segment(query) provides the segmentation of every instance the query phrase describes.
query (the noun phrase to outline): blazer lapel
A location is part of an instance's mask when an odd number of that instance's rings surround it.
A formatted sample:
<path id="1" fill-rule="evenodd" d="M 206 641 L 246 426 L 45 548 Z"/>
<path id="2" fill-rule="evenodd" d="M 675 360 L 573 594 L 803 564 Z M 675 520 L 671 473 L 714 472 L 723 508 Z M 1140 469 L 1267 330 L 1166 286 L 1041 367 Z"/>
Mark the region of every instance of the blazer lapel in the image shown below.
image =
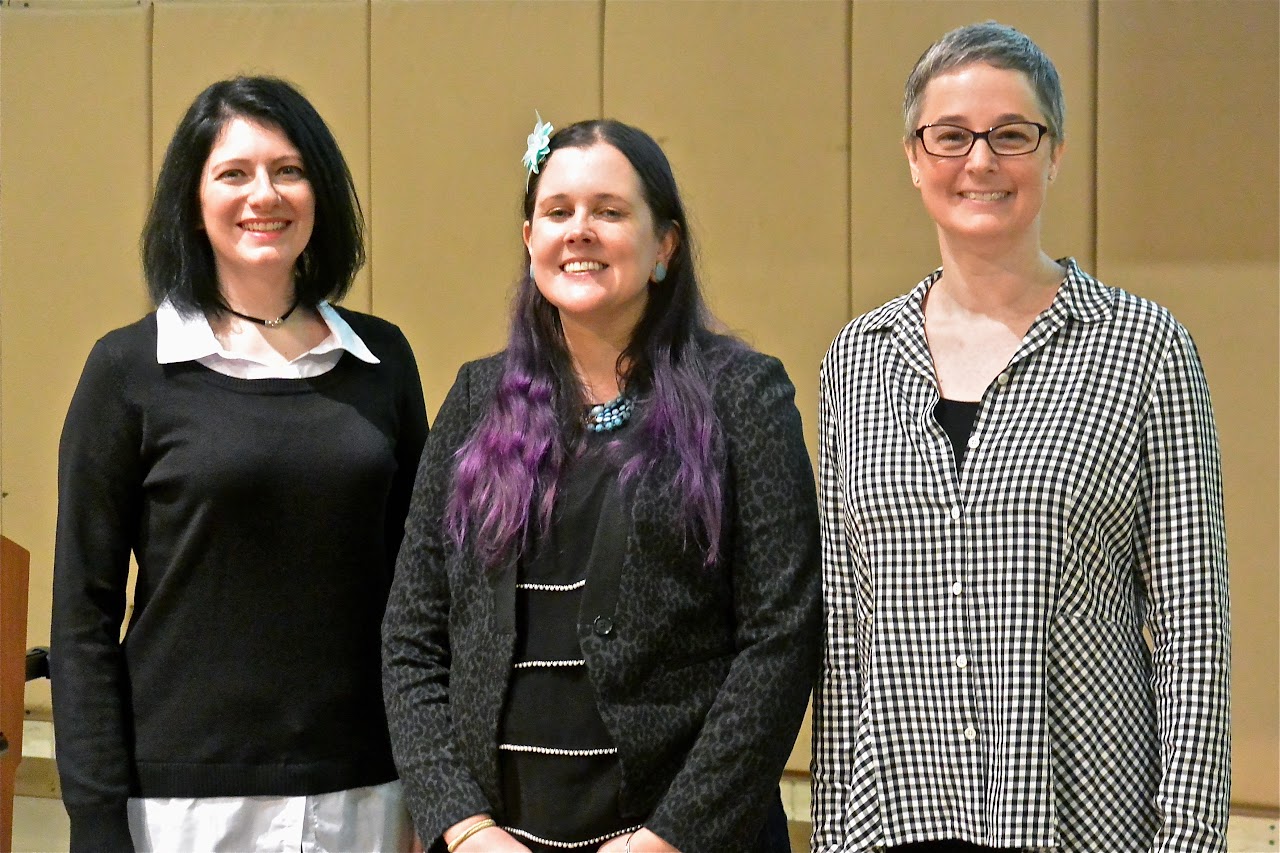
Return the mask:
<path id="1" fill-rule="evenodd" d="M 630 517 L 625 508 L 630 502 L 624 499 L 622 486 L 616 482 L 608 491 L 602 506 L 585 573 L 586 581 L 581 600 L 578 621 L 581 628 L 601 638 L 612 634 L 614 617 L 620 590 L 622 566 L 631 529 Z"/>
<path id="2" fill-rule="evenodd" d="M 515 597 L 517 577 L 517 560 L 513 557 L 507 559 L 498 570 L 486 572 L 492 595 L 495 631 L 500 635 L 514 635 L 516 630 L 515 623 Z"/>

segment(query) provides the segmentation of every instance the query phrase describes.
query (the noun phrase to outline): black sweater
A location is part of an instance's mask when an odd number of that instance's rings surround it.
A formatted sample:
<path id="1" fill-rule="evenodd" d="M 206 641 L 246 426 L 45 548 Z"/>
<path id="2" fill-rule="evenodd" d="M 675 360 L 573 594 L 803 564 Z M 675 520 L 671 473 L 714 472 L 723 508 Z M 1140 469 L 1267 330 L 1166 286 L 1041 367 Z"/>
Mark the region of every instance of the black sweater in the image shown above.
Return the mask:
<path id="1" fill-rule="evenodd" d="M 395 779 L 380 692 L 379 631 L 410 493 L 427 428 L 420 381 L 409 345 L 395 325 L 344 310 L 342 315 L 382 363 L 371 366 L 346 353 L 332 370 L 316 378 L 245 380 L 219 374 L 195 363 L 157 364 L 155 315 L 104 336 L 92 350 L 71 404 L 61 438 L 51 660 L 59 772 L 71 826 L 72 849 L 131 849 L 125 809 L 127 797 L 304 795 L 383 783 Z M 119 641 L 132 551 L 138 566 L 134 607 L 125 640 Z"/>

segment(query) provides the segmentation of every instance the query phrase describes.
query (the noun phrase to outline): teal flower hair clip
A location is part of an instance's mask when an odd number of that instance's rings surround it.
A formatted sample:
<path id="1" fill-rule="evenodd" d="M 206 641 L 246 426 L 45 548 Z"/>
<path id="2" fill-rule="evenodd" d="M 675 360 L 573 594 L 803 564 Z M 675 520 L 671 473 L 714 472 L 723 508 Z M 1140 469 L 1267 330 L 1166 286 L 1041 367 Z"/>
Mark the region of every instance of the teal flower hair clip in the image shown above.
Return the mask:
<path id="1" fill-rule="evenodd" d="M 527 148 L 522 160 L 527 170 L 526 187 L 527 190 L 532 174 L 539 172 L 539 168 L 550 153 L 549 140 L 554 128 L 550 123 L 541 121 L 540 113 L 535 110 L 536 122 L 533 132 L 527 136 Z"/>

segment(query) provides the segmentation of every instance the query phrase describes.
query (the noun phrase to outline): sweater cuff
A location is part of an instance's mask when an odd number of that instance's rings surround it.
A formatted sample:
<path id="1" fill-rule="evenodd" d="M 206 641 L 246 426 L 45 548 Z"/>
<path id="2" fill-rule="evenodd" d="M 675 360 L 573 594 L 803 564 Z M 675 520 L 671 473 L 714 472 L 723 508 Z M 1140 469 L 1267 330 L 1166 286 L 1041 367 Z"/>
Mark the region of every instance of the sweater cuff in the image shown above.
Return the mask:
<path id="1" fill-rule="evenodd" d="M 135 853 L 135 848 L 130 834 L 126 802 L 116 804 L 68 807 L 70 822 L 70 853 Z"/>

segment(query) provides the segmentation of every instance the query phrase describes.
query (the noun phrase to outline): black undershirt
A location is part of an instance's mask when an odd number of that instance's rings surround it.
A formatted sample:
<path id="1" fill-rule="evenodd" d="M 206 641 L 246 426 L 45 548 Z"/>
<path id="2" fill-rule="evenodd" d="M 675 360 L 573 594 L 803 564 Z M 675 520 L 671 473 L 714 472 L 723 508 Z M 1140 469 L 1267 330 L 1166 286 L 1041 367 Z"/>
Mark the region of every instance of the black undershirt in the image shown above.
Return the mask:
<path id="1" fill-rule="evenodd" d="M 980 401 L 955 401 L 940 398 L 934 409 L 934 418 L 945 431 L 952 445 L 957 473 L 961 468 L 968 441 L 973 429 L 980 405 Z"/>

